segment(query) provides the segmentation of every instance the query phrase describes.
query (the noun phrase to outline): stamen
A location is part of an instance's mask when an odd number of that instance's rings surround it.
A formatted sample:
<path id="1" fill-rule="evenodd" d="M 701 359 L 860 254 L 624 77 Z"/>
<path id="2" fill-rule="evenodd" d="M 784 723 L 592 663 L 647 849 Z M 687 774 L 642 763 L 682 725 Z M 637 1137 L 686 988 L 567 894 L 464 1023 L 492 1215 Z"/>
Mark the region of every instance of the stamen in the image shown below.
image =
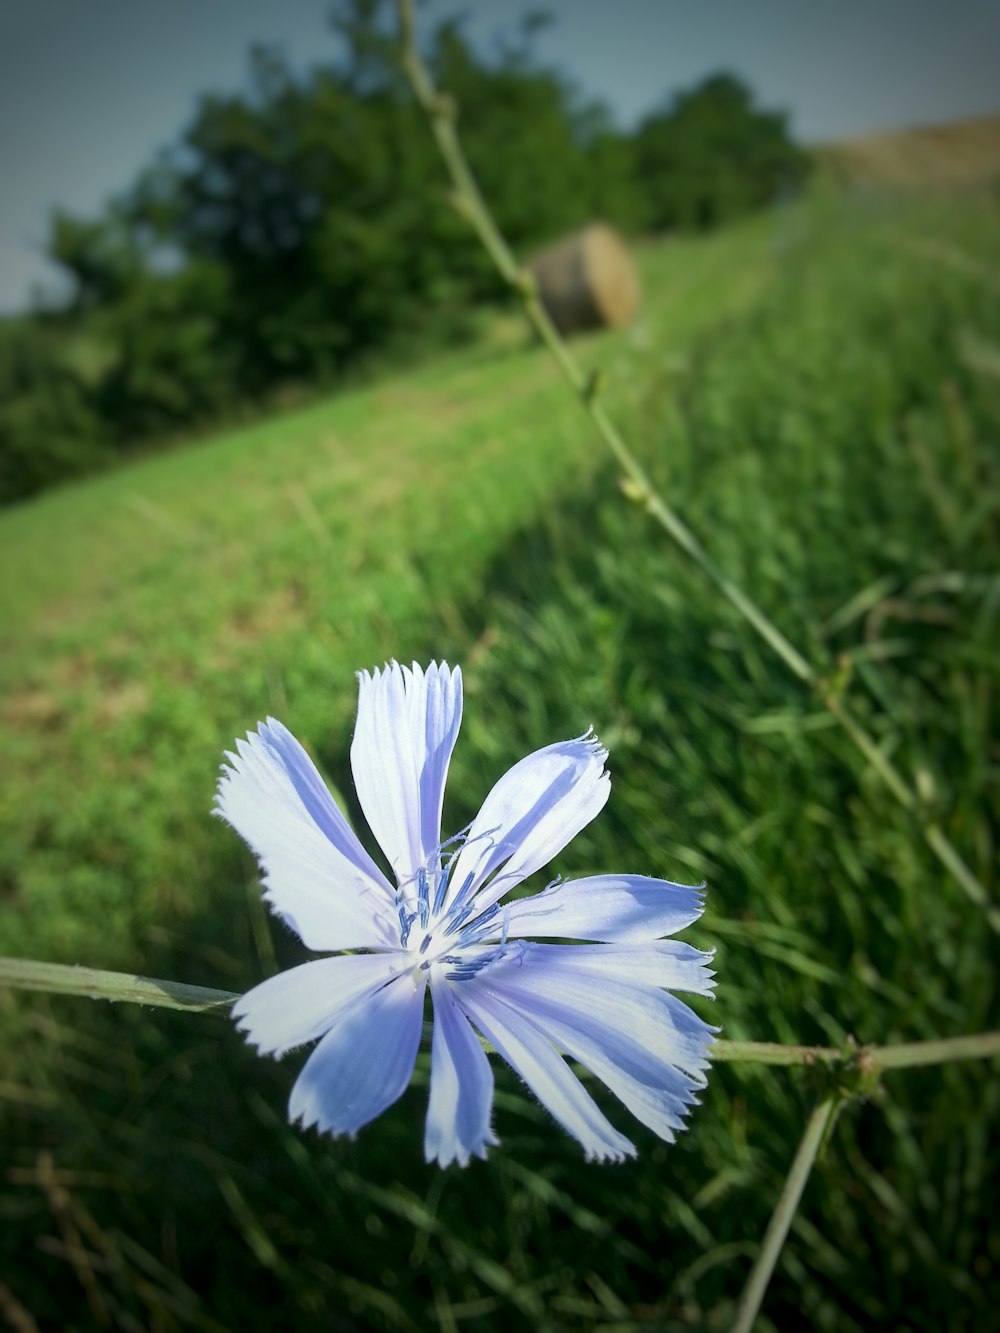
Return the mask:
<path id="1" fill-rule="evenodd" d="M 511 904 L 507 903 L 503 908 L 500 942 L 500 947 L 503 948 L 507 942 L 511 909 Z M 494 904 L 495 908 L 499 904 Z"/>
<path id="2" fill-rule="evenodd" d="M 471 827 L 471 821 L 457 833 L 444 841 L 439 846 L 438 851 L 442 852 L 453 844 L 460 841 L 464 842 Z M 453 856 L 458 854 L 456 851 Z"/>
<path id="3" fill-rule="evenodd" d="M 451 966 L 452 970 L 447 973 L 447 979 L 454 981 L 463 981 L 472 979 L 486 968 L 510 956 L 510 947 L 506 944 L 501 944 L 496 947 L 470 957 L 467 953 L 446 955 L 440 961 Z M 528 943 L 524 941 L 515 941 L 513 946 L 517 953 L 517 965 L 521 966 L 528 951 Z"/>
<path id="4" fill-rule="evenodd" d="M 452 970 L 446 973 L 448 980 L 457 981 L 469 980 L 476 976 L 492 959 L 492 955 L 488 954 L 478 957 L 468 957 L 461 955 L 446 955 L 441 961 L 452 966 Z"/>
<path id="5" fill-rule="evenodd" d="M 429 900 L 429 886 L 427 872 L 422 867 L 417 873 L 418 897 L 418 909 L 422 928 L 426 930 L 429 922 L 430 905 Z"/>
<path id="6" fill-rule="evenodd" d="M 479 942 L 483 931 L 496 916 L 500 910 L 498 904 L 494 904 L 490 907 L 480 916 L 462 928 L 462 922 L 473 908 L 474 904 L 470 904 L 460 915 L 459 919 L 447 931 L 448 936 L 458 932 L 457 947 L 462 948 L 466 947 L 470 944 Z"/>
<path id="7" fill-rule="evenodd" d="M 466 878 L 461 887 L 456 894 L 452 906 L 452 912 L 462 904 L 467 896 L 475 877 L 475 873 L 471 872 Z M 466 915 L 468 910 L 466 907 Z"/>
<path id="8" fill-rule="evenodd" d="M 399 921 L 400 927 L 400 943 L 402 948 L 406 948 L 410 931 L 417 917 L 416 913 L 407 913 L 404 905 L 401 901 L 398 906 Z"/>
<path id="9" fill-rule="evenodd" d="M 454 897 L 452 903 L 452 910 L 462 904 L 468 896 L 478 872 L 478 868 L 471 871 Z M 495 838 L 498 828 L 495 827 L 484 831 L 478 835 L 476 840 L 486 843 L 488 850 L 496 846 Z M 467 838 L 463 845 L 463 851 L 471 844 Z M 442 907 L 444 900 L 442 896 L 441 903 Z M 480 865 L 483 860 L 480 856 Z"/>

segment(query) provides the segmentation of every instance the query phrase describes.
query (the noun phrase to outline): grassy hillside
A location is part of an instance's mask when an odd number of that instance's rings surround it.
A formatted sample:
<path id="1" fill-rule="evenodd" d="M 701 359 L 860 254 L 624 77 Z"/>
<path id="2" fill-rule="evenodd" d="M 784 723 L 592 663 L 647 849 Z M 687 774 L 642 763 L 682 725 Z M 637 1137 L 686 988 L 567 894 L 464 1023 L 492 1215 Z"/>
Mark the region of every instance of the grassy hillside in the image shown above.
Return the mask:
<path id="1" fill-rule="evenodd" d="M 814 151 L 817 158 L 840 183 L 890 188 L 947 189 L 974 186 L 996 186 L 1000 181 L 1000 114 L 929 126 L 920 126 L 868 135 L 819 146 Z"/>
<path id="2" fill-rule="evenodd" d="M 4 591 L 1 949 L 240 988 L 302 955 L 260 912 L 252 862 L 207 812 L 221 748 L 270 710 L 307 741 L 351 804 L 346 762 L 354 705 L 353 670 L 388 658 L 446 656 L 467 666 L 468 702 L 445 823 L 460 828 L 495 775 L 525 751 L 593 724 L 612 752 L 613 801 L 558 869 L 622 868 L 711 883 L 710 909 L 695 942 L 718 946 L 719 998 L 712 1014 L 729 1036 L 843 1043 L 949 1035 L 997 1024 L 993 952 L 981 922 L 838 734 L 687 564 L 618 493 L 615 475 L 543 356 L 516 336 L 374 388 L 60 492 L 0 516 L 0 560 L 15 573 Z M 498 1069 L 499 1150 L 487 1165 L 440 1174 L 419 1160 L 427 1059 L 402 1102 L 351 1144 L 306 1137 L 282 1123 L 294 1066 L 256 1059 L 224 1021 L 0 994 L 9 1061 L 0 1086 L 8 1167 L 0 1211 L 0 1271 L 9 1290 L 44 1326 L 141 1328 L 724 1328 L 818 1086 L 808 1074 L 719 1067 L 689 1133 L 672 1148 L 640 1133 L 637 1163 L 589 1168 L 513 1079 Z M 655 474 L 719 560 L 842 685 L 938 819 L 994 895 L 998 749 L 995 726 L 1000 384 L 967 350 L 1000 348 L 996 290 L 900 241 L 921 238 L 990 271 L 1000 244 L 996 220 L 970 204 L 957 210 L 789 212 L 711 240 L 661 245 L 642 255 L 647 307 L 634 331 L 585 343 L 583 359 L 608 371 L 610 402 Z M 849 1106 L 811 1185 L 765 1309 L 779 1328 L 980 1328 L 1000 1299 L 992 1187 L 1000 1161 L 993 1129 L 1000 1092 L 995 1068 L 967 1067 L 897 1074 L 875 1101 Z"/>

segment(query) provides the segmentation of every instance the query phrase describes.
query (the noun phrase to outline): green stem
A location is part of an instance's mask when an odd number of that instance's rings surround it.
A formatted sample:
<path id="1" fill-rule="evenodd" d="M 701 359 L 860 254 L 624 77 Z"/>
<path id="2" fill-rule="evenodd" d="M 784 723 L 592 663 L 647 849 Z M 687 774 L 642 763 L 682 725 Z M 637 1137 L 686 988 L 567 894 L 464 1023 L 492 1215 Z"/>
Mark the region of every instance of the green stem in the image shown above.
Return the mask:
<path id="1" fill-rule="evenodd" d="M 813 1111 L 764 1237 L 761 1247 L 738 1305 L 732 1333 L 751 1333 L 764 1296 L 817 1154 L 831 1127 L 840 1102 L 839 1096 L 834 1095 L 821 1102 Z"/>
<path id="2" fill-rule="evenodd" d="M 948 1038 L 888 1045 L 857 1046 L 842 1048 L 764 1042 L 719 1040 L 712 1045 L 712 1063 L 754 1063 L 773 1066 L 810 1065 L 860 1069 L 872 1075 L 891 1070 L 948 1063 L 962 1060 L 1000 1057 L 1000 1031 Z"/>
<path id="3" fill-rule="evenodd" d="M 426 114 L 453 185 L 458 209 L 475 231 L 502 277 L 519 293 L 528 318 L 624 472 L 630 494 L 690 558 L 793 673 L 819 697 L 900 804 L 914 816 L 919 812 L 919 800 L 912 789 L 840 699 L 830 694 L 816 670 L 751 598 L 716 566 L 686 523 L 656 490 L 611 418 L 596 400 L 590 382 L 539 300 L 531 277 L 522 270 L 494 220 L 465 157 L 455 126 L 456 107 L 437 90 L 416 45 L 411 0 L 397 0 L 403 43 L 403 66 L 417 99 Z M 917 824 L 922 838 L 971 902 L 985 911 L 990 928 L 1000 934 L 1000 907 L 992 904 L 984 887 L 940 829 Z"/>
<path id="4" fill-rule="evenodd" d="M 0 986 L 197 1012 L 220 1011 L 232 1005 L 240 993 L 91 968 L 4 957 L 0 957 Z M 839 1048 L 749 1041 L 716 1041 L 711 1049 L 714 1063 L 754 1063 L 777 1066 L 806 1065 L 845 1066 L 863 1064 L 868 1072 L 1000 1056 L 1000 1032 L 989 1032 L 969 1036 L 887 1046 Z"/>
<path id="5" fill-rule="evenodd" d="M 711 1046 L 711 1058 L 714 1063 L 755 1063 L 773 1066 L 810 1065 L 825 1065 L 834 1066 L 844 1062 L 844 1052 L 836 1048 L 765 1042 L 716 1040 Z"/>
<path id="6" fill-rule="evenodd" d="M 987 1032 L 979 1034 L 952 1038 L 883 1046 L 871 1048 L 870 1055 L 879 1070 L 889 1070 L 947 1063 L 959 1060 L 1000 1057 L 1000 1032 Z"/>
<path id="7" fill-rule="evenodd" d="M 0 957 L 0 984 L 30 990 L 199 1012 L 222 1009 L 229 1006 L 240 997 L 237 993 L 91 968 Z"/>

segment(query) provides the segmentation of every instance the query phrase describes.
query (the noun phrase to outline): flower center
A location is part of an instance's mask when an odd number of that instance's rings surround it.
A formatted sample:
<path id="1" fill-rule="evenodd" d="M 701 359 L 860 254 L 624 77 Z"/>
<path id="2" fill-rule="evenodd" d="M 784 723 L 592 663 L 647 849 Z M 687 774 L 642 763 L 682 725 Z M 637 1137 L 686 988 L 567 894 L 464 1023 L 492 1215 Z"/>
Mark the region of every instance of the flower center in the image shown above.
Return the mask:
<path id="1" fill-rule="evenodd" d="M 452 980 L 467 979 L 507 953 L 507 911 L 495 902 L 478 914 L 471 876 L 448 901 L 449 869 L 448 864 L 431 869 L 421 868 L 415 878 L 415 895 L 413 882 L 398 889 L 396 902 L 399 924 L 400 947 L 409 954 L 415 971 L 426 972 L 436 963 L 447 965 L 447 977 Z"/>

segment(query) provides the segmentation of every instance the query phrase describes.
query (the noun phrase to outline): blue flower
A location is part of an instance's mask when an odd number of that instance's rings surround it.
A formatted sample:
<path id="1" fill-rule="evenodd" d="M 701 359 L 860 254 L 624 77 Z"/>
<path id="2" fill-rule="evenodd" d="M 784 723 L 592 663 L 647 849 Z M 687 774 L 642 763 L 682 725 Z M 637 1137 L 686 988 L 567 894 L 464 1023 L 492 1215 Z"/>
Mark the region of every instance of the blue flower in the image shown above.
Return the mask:
<path id="1" fill-rule="evenodd" d="M 217 809 L 260 858 L 268 904 L 311 950 L 333 954 L 271 977 L 238 1000 L 234 1017 L 260 1052 L 277 1056 L 318 1039 L 291 1092 L 289 1119 L 337 1135 L 352 1135 L 399 1099 L 409 1083 L 418 1051 L 427 989 L 433 1006 L 430 1094 L 424 1144 L 427 1161 L 464 1164 L 498 1142 L 490 1126 L 494 1075 L 476 1031 L 509 1063 L 560 1124 L 581 1143 L 589 1160 L 620 1160 L 635 1153 L 634 1145 L 608 1121 L 563 1056 L 589 1067 L 642 1123 L 670 1142 L 704 1082 L 713 1030 L 669 991 L 711 994 L 710 955 L 664 937 L 690 925 L 702 912 L 701 889 L 641 876 L 610 874 L 554 883 L 533 896 L 502 902 L 523 880 L 549 863 L 602 809 L 610 792 L 605 750 L 592 735 L 547 746 L 523 758 L 496 783 L 470 827 L 449 843 L 442 843 L 440 826 L 445 781 L 462 714 L 462 674 L 443 663 L 405 669 L 394 662 L 381 671 L 359 673 L 360 699 L 350 759 L 359 803 L 392 871 L 394 884 L 361 846 L 301 745 L 273 718 L 238 744 L 218 783 Z M 594 943 L 532 943 L 527 936 Z"/>

